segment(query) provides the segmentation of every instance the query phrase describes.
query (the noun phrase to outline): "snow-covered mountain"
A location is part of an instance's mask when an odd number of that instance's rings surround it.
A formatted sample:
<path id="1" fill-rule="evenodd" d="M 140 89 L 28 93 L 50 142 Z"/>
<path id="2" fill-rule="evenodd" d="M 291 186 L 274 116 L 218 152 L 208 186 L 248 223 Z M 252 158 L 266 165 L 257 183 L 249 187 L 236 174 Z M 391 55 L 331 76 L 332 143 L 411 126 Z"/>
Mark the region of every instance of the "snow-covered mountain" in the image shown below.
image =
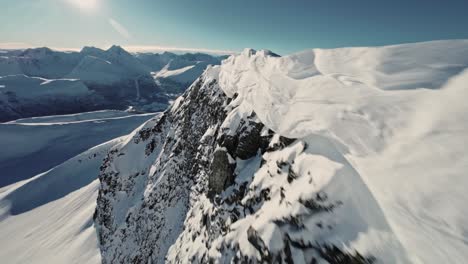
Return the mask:
<path id="1" fill-rule="evenodd" d="M 112 147 L 101 168 L 99 191 L 94 219 L 98 234 L 103 263 L 422 263 L 463 263 L 468 260 L 467 191 L 468 154 L 464 142 L 468 142 L 468 106 L 464 100 L 468 95 L 468 40 L 453 40 L 368 48 L 316 49 L 281 57 L 267 51 L 247 50 L 224 61 L 222 65 L 208 68 L 165 113 L 151 120 Z"/>
<path id="2" fill-rule="evenodd" d="M 219 65 L 223 59 L 227 59 L 227 56 L 213 56 L 201 53 L 179 55 L 169 52 L 165 52 L 161 54 L 143 53 L 136 54 L 137 58 L 150 68 L 153 76 L 157 82 L 158 85 L 165 91 L 171 93 L 178 92 L 182 92 L 197 78 L 201 75 L 208 65 Z"/>
<path id="3" fill-rule="evenodd" d="M 96 204 L 97 191 L 100 183 L 97 179 L 102 161 L 111 147 L 123 140 L 121 136 L 128 133 L 156 114 L 134 114 L 118 111 L 100 111 L 96 112 L 62 116 L 54 116 L 24 119 L 0 125 L 0 148 L 5 151 L 0 152 L 0 258 L 2 263 L 100 263 L 101 259 L 95 230 L 92 219 Z"/>
<path id="4" fill-rule="evenodd" d="M 247 50 L 224 61 L 221 66 L 209 67 L 169 109 L 157 115 L 110 111 L 22 119 L 0 125 L 0 148 L 7 151 L 0 152 L 0 259 L 7 263 L 338 263 L 465 263 L 468 258 L 467 184 L 468 156 L 464 142 L 468 142 L 468 105 L 464 102 L 468 92 L 468 40 L 454 40 L 367 48 L 316 49 L 281 57 L 269 51 Z M 23 82 L 35 82 L 37 78 L 25 76 Z M 63 78 L 64 83 L 82 82 Z M 42 78 L 41 82 L 50 83 L 52 79 Z M 87 47 L 89 53 L 100 52 Z"/>
<path id="5" fill-rule="evenodd" d="M 170 53 L 160 54 L 133 54 L 129 53 L 119 46 L 113 46 L 107 50 L 103 50 L 92 47 L 85 47 L 79 52 L 60 52 L 45 48 L 41 48 L 22 50 L 2 51 L 0 58 L 0 121 L 7 121 L 30 116 L 65 114 L 104 109 L 118 109 L 122 110 L 132 106 L 139 111 L 156 111 L 165 109 L 174 96 L 183 92 L 204 70 L 210 64 L 220 64 L 222 58 L 204 54 L 188 54 L 178 55 Z"/>

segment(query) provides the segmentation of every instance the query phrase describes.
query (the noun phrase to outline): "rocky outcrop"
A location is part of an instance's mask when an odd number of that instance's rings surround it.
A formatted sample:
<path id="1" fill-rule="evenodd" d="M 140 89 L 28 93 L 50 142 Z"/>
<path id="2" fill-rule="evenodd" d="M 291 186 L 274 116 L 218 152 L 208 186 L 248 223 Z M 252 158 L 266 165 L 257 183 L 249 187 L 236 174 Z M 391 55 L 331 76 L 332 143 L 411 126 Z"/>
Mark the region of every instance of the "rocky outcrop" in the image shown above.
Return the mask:
<path id="1" fill-rule="evenodd" d="M 337 224 L 333 219 L 336 212 L 347 206 L 342 200 L 332 199 L 323 189 L 321 177 L 328 177 L 341 167 L 336 162 L 311 155 L 308 145 L 304 140 L 286 138 L 265 127 L 253 110 L 241 113 L 236 98 L 228 98 L 218 86 L 215 67 L 207 72 L 168 110 L 158 119 L 152 120 L 136 131 L 128 141 L 110 152 L 101 169 L 100 179 L 101 184 L 95 218 L 104 263 L 292 263 L 296 262 L 317 263 L 322 260 L 331 263 L 371 263 L 373 259 L 343 248 L 326 239 L 332 235 Z M 318 170 L 314 175 L 308 168 L 315 162 L 322 162 L 330 172 Z"/>
<path id="2" fill-rule="evenodd" d="M 99 178 L 101 182 L 95 218 L 104 263 L 146 263 L 151 258 L 157 263 L 162 263 L 168 249 L 175 241 L 182 228 L 185 215 L 190 205 L 190 197 L 200 195 L 204 190 L 198 182 L 206 181 L 214 151 L 214 138 L 203 137 L 208 128 L 218 126 L 225 116 L 223 109 L 225 97 L 216 86 L 216 82 L 202 77 L 177 101 L 175 106 L 164 113 L 160 118 L 150 121 L 131 136 L 131 140 L 113 149 L 104 161 Z"/>
<path id="3" fill-rule="evenodd" d="M 211 172 L 209 175 L 209 196 L 212 197 L 216 194 L 221 193 L 224 189 L 232 184 L 234 180 L 234 167 L 231 161 L 232 159 L 226 149 L 219 149 L 214 152 L 213 157 L 211 164 Z"/>

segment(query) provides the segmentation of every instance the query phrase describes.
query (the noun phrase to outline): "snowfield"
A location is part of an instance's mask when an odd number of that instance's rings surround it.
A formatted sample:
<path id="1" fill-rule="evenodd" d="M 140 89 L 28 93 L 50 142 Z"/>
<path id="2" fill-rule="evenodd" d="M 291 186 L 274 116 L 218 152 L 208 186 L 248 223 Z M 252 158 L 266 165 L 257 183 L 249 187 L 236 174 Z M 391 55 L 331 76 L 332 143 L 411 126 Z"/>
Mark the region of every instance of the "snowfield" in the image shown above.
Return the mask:
<path id="1" fill-rule="evenodd" d="M 0 153 L 0 259 L 6 263 L 100 263 L 101 259 L 92 217 L 95 209 L 99 182 L 97 178 L 102 161 L 111 148 L 126 138 L 121 136 L 130 132 L 142 123 L 156 115 L 154 114 L 131 114 L 126 112 L 109 110 L 62 116 L 54 116 L 23 119 L 0 125 L 0 146 L 5 150 Z"/>
<path id="2" fill-rule="evenodd" d="M 154 116 L 156 114 L 142 114 L 136 115 L 121 111 L 99 111 L 70 115 L 56 116 L 22 119 L 7 123 L 0 124 L 0 148 L 10 150 L 0 152 L 0 187 L 22 180 L 27 179 L 58 165 L 90 148 L 114 138 L 128 134 L 139 125 Z M 28 166 L 21 165 L 27 160 Z"/>
<path id="3" fill-rule="evenodd" d="M 465 189 L 468 184 L 468 155 L 465 142 L 468 142 L 468 105 L 465 101 L 468 96 L 468 40 L 454 40 L 370 48 L 348 48 L 329 50 L 310 50 L 284 57 L 269 56 L 263 51 L 246 50 L 239 56 L 230 58 L 222 63 L 220 75 L 220 86 L 229 97 L 238 94 L 239 111 L 248 113 L 254 111 L 262 123 L 283 136 L 301 139 L 313 148 L 314 152 L 333 161 L 338 161 L 356 173 L 342 176 L 344 169 L 333 171 L 328 188 L 345 184 L 353 193 L 353 197 L 369 193 L 367 198 L 355 200 L 359 208 L 368 212 L 358 212 L 367 220 L 377 221 L 387 228 L 377 228 L 372 225 L 358 233 L 358 237 L 351 241 L 360 252 L 372 252 L 376 246 L 383 250 L 393 252 L 402 259 L 395 262 L 427 263 L 465 263 L 468 259 L 468 209 L 465 205 L 468 200 L 468 194 Z M 374 201 L 383 215 L 380 219 L 372 212 L 368 215 Z M 310 166 L 316 170 L 330 166 L 325 162 L 315 166 L 310 162 Z"/>

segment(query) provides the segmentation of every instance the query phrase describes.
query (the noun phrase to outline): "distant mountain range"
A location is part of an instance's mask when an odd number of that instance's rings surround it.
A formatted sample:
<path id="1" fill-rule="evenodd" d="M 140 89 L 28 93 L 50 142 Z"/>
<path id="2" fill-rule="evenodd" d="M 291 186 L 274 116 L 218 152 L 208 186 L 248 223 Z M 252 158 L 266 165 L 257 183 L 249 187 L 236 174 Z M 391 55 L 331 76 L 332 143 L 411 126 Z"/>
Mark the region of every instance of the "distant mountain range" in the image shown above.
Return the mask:
<path id="1" fill-rule="evenodd" d="M 0 50 L 0 121 L 7 121 L 26 117 L 59 114 L 76 113 L 86 111 L 105 109 L 126 109 L 130 107 L 138 111 L 158 111 L 166 108 L 170 101 L 186 89 L 205 69 L 209 65 L 218 65 L 226 56 L 213 56 L 206 54 L 177 54 L 166 52 L 161 54 L 149 53 L 131 54 L 118 45 L 105 50 L 93 47 L 85 47 L 79 52 L 65 52 L 55 51 L 48 48 L 38 48 L 22 50 Z"/>

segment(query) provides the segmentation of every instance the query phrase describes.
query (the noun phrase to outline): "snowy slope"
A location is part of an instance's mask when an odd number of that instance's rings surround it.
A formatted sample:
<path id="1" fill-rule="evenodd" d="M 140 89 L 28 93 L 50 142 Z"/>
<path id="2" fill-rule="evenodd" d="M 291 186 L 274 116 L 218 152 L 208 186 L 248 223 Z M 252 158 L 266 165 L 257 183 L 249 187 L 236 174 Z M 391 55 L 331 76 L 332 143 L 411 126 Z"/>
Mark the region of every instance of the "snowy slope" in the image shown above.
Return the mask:
<path id="1" fill-rule="evenodd" d="M 240 262 L 355 263 L 464 263 L 468 258 L 467 194 L 463 187 L 467 185 L 468 156 L 463 144 L 468 138 L 468 107 L 464 100 L 468 94 L 468 40 L 452 40 L 369 48 L 315 49 L 283 57 L 264 51 L 247 50 L 224 61 L 222 66 L 209 68 L 163 116 L 142 128 L 110 152 L 104 163 L 95 219 L 104 263 L 120 262 L 219 263 Z"/>
<path id="2" fill-rule="evenodd" d="M 52 116 L 34 117 L 14 120 L 6 123 L 13 124 L 20 124 L 31 123 L 35 124 L 44 123 L 68 123 L 86 121 L 94 120 L 98 121 L 104 119 L 117 118 L 121 117 L 125 117 L 133 115 L 132 113 L 124 111 L 114 110 L 102 110 L 100 111 L 86 112 L 75 114 L 64 115 L 56 116 Z"/>
<path id="3" fill-rule="evenodd" d="M 30 77 L 26 75 L 8 75 L 6 76 L 0 77 L 0 83 L 3 87 L 1 91 L 3 96 L 8 93 L 14 93 L 16 98 L 19 100 L 24 99 L 32 99 L 45 96 L 72 96 L 79 97 L 88 95 L 92 93 L 82 82 L 76 79 L 48 79 L 37 77 Z"/>
<path id="4" fill-rule="evenodd" d="M 465 98 L 468 94 L 466 83 L 468 79 L 468 40 L 431 42 L 375 48 L 355 48 L 331 50 L 313 50 L 281 58 L 268 57 L 247 49 L 241 56 L 232 58 L 223 65 L 221 73 L 221 86 L 228 96 L 238 92 L 244 111 L 254 111 L 265 125 L 284 136 L 302 139 L 311 146 L 319 142 L 316 137 L 324 138 L 333 144 L 328 149 L 334 149 L 351 164 L 380 207 L 395 237 L 406 251 L 409 260 L 414 263 L 460 263 L 467 259 L 467 211 L 463 204 L 468 200 L 468 196 L 461 186 L 468 184 L 465 174 L 468 164 L 468 156 L 461 143 L 468 139 L 468 129 L 466 119 L 468 108 L 461 98 Z"/>
<path id="5" fill-rule="evenodd" d="M 86 113 L 67 116 L 55 116 L 18 120 L 9 124 L 0 124 L 0 145 L 9 152 L 2 152 L 0 159 L 1 167 L 0 208 L 0 259 L 6 263 L 100 263 L 101 259 L 96 235 L 92 219 L 95 208 L 99 183 L 97 179 L 103 158 L 111 148 L 125 139 L 124 135 L 155 115 L 154 114 L 136 115 L 115 111 L 101 111 L 93 113 Z M 38 174 L 37 171 L 46 171 Z"/>
<path id="6" fill-rule="evenodd" d="M 97 194 L 98 183 L 96 179 L 103 156 L 119 140 L 114 140 L 89 150 L 54 168 L 31 179 L 0 189 L 0 247 L 0 258 L 7 263 L 100 263 L 99 247 L 92 220 Z"/>
<path id="7" fill-rule="evenodd" d="M 222 60 L 226 58 L 225 56 L 221 56 L 217 57 L 206 54 L 199 53 L 189 54 L 190 53 L 179 55 L 169 52 L 165 52 L 160 54 L 137 53 L 136 57 L 151 69 L 153 77 L 154 77 L 158 85 L 165 91 L 171 93 L 181 93 L 197 78 L 201 75 L 208 65 L 219 65 Z"/>
<path id="8" fill-rule="evenodd" d="M 149 68 L 142 63 L 134 56 L 129 53 L 119 46 L 113 46 L 105 51 L 94 48 L 84 48 L 80 53 L 83 57 L 79 64 L 69 73 L 65 76 L 68 78 L 74 78 L 82 80 L 86 82 L 111 85 L 126 80 L 132 80 L 140 76 L 151 74 Z"/>
<path id="9" fill-rule="evenodd" d="M 9 123 L 0 124 L 0 148 L 10 150 L 0 152 L 0 187 L 25 179 L 29 178 L 47 170 L 59 164 L 98 144 L 129 133 L 140 124 L 154 116 L 154 114 L 131 115 L 119 117 L 109 116 L 103 116 L 103 112 L 92 112 L 72 116 L 79 121 L 70 120 L 66 121 L 64 116 L 47 117 L 41 122 L 37 122 L 37 119 L 21 120 Z M 22 165 L 27 160 L 27 166 Z"/>
<path id="10" fill-rule="evenodd" d="M 74 79 L 47 79 L 39 77 L 30 77 L 24 74 L 14 75 L 0 76 L 0 121 L 7 121 L 23 117 L 62 113 L 79 112 L 84 109 L 93 110 L 109 104 L 103 97 L 87 87 L 82 81 Z"/>
<path id="11" fill-rule="evenodd" d="M 62 78 L 74 68 L 81 59 L 81 57 L 78 53 L 72 52 L 58 52 L 45 47 L 43 48 L 35 48 L 23 50 L 15 50 L 6 52 L 0 56 L 0 76 L 16 74 L 24 74 L 30 76 L 41 77 L 49 79 L 55 79 Z"/>

